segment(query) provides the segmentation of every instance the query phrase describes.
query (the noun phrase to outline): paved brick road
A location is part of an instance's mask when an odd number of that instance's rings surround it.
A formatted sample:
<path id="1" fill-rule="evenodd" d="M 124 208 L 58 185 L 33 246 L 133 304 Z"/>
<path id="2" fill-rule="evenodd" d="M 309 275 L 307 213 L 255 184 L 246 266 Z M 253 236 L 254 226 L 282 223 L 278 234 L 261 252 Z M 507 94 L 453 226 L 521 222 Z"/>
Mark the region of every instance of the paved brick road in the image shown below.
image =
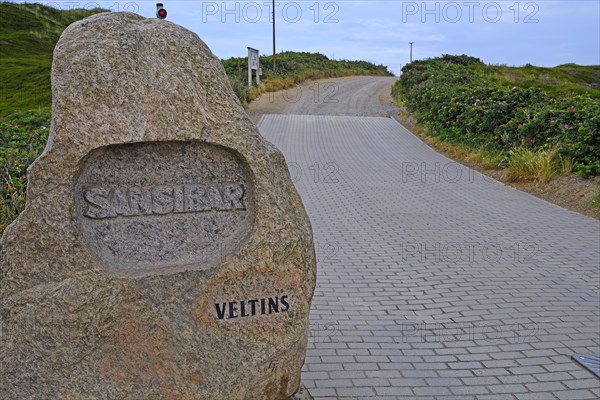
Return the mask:
<path id="1" fill-rule="evenodd" d="M 392 119 L 371 117 L 265 115 L 260 124 L 261 133 L 283 151 L 296 184 L 312 220 L 318 254 L 318 281 L 311 314 L 312 330 L 303 380 L 316 399 L 600 399 L 600 381 L 569 358 L 574 353 L 600 352 L 600 288 L 600 223 L 497 183 L 434 152 Z"/>

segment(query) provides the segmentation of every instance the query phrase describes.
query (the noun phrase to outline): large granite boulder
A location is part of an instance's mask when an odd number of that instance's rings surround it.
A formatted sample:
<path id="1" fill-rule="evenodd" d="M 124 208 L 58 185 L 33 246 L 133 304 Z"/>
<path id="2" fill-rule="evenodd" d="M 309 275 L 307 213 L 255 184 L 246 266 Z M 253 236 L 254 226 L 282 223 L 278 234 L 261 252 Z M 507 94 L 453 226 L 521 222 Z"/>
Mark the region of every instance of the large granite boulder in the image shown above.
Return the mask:
<path id="1" fill-rule="evenodd" d="M 55 48 L 52 72 L 53 108 L 50 138 L 43 155 L 30 167 L 26 209 L 6 230 L 2 239 L 0 287 L 0 399 L 189 399 L 232 400 L 285 399 L 298 391 L 307 343 L 309 308 L 315 284 L 316 264 L 310 224 L 280 152 L 260 136 L 232 91 L 220 62 L 194 33 L 172 23 L 128 13 L 102 13 L 73 24 L 66 29 Z"/>

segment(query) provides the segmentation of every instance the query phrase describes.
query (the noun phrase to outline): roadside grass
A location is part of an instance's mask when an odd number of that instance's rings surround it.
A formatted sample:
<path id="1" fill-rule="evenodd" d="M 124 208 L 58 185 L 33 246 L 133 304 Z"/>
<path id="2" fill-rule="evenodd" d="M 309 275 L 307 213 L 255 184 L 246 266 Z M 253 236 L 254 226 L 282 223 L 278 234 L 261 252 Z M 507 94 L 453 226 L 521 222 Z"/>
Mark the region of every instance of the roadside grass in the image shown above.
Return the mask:
<path id="1" fill-rule="evenodd" d="M 555 176 L 561 174 L 568 174 L 572 173 L 573 161 L 567 157 L 561 156 L 558 147 L 554 147 L 549 149 L 533 149 L 524 147 L 520 147 L 511 151 L 506 172 L 506 179 L 511 182 L 523 182 L 534 181 L 544 183 L 548 183 Z"/>
<path id="2" fill-rule="evenodd" d="M 399 119 L 409 126 L 410 131 L 415 134 L 422 140 L 438 151 L 453 159 L 471 166 L 476 166 L 480 169 L 486 171 L 502 171 L 502 164 L 505 160 L 505 156 L 502 152 L 483 146 L 471 146 L 464 144 L 447 141 L 435 136 L 430 135 L 425 125 L 415 121 L 415 116 L 407 110 L 404 103 L 396 98 L 395 103 L 400 108 Z"/>
<path id="3" fill-rule="evenodd" d="M 45 146 L 49 132 L 51 112 L 50 108 L 15 113 L 5 118 L 0 118 L 0 166 L 2 185 L 0 196 L 0 235 L 23 209 L 25 205 L 27 178 L 27 168 L 42 152 Z"/>
<path id="4" fill-rule="evenodd" d="M 600 189 L 599 187 L 593 197 L 589 200 L 589 206 L 597 216 L 598 217 L 595 218 L 600 219 Z"/>
<path id="5" fill-rule="evenodd" d="M 596 209 L 598 211 L 600 211 L 600 187 L 590 201 L 590 205 Z"/>
<path id="6" fill-rule="evenodd" d="M 517 147 L 508 152 L 504 152 L 485 145 L 470 145 L 465 143 L 453 142 L 430 134 L 426 125 L 416 122 L 418 113 L 411 113 L 407 110 L 406 105 L 401 99 L 396 99 L 395 103 L 400 109 L 399 118 L 406 122 L 412 119 L 409 123 L 411 131 L 437 150 L 458 161 L 474 166 L 483 171 L 496 171 L 500 173 L 498 177 L 510 182 L 532 182 L 547 183 L 556 176 L 572 174 L 574 161 L 570 158 L 560 154 L 560 146 L 556 145 L 548 149 L 533 149 L 526 147 Z"/>
<path id="7" fill-rule="evenodd" d="M 475 149 L 468 156 L 467 160 L 481 166 L 482 169 L 487 170 L 494 170 L 499 169 L 502 163 L 506 159 L 503 153 L 497 150 L 483 146 L 480 147 Z"/>
<path id="8" fill-rule="evenodd" d="M 532 151 L 519 150 L 520 156 L 519 163 L 512 161 L 512 172 L 509 167 L 510 156 L 504 152 L 484 146 L 475 146 L 457 142 L 452 142 L 429 133 L 426 124 L 418 121 L 418 112 L 409 112 L 403 100 L 395 99 L 395 103 L 400 109 L 398 119 L 413 133 L 437 151 L 456 161 L 475 169 L 495 179 L 559 205 L 577 211 L 600 220 L 600 177 L 583 179 L 573 173 L 573 160 L 557 153 L 558 145 L 551 149 Z M 530 169 L 526 174 L 521 167 L 520 172 L 516 172 L 517 164 L 525 164 Z M 511 175 L 517 178 L 510 179 Z"/>

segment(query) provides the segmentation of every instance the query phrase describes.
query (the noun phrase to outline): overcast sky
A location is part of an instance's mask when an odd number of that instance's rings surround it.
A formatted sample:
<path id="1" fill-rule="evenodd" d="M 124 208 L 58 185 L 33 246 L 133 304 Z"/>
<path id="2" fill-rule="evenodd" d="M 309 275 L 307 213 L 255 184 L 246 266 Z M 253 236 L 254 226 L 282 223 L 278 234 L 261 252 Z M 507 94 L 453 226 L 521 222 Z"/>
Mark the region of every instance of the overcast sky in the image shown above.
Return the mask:
<path id="1" fill-rule="evenodd" d="M 552 66 L 572 62 L 585 65 L 600 64 L 600 0 L 574 1 L 543 0 L 539 1 L 377 1 L 277 0 L 275 10 L 277 52 L 285 50 L 319 52 L 331 58 L 367 60 L 388 66 L 391 71 L 397 74 L 400 66 L 409 61 L 410 42 L 414 42 L 413 59 L 434 57 L 443 54 L 466 54 L 481 58 L 487 63 L 514 65 L 530 64 Z M 271 0 L 243 1 L 164 1 L 164 5 L 168 12 L 168 20 L 179 24 L 197 33 L 219 58 L 245 56 L 247 46 L 259 49 L 262 54 L 272 54 L 272 39 Z M 116 11 L 132 11 L 147 17 L 155 17 L 156 1 L 57 1 L 41 3 L 64 9 L 77 6 L 91 9 L 96 5 Z"/>

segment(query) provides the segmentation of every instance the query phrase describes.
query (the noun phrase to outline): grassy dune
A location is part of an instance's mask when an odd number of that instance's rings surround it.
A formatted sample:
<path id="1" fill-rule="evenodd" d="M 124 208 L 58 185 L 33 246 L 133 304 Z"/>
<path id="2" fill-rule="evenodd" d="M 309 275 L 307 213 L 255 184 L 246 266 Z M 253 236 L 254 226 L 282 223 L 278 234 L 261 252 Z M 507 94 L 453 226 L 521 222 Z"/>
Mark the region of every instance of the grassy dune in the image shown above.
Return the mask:
<path id="1" fill-rule="evenodd" d="M 2 23 L 0 27 L 0 97 L 0 117 L 14 112 L 39 108 L 47 107 L 51 104 L 50 73 L 53 49 L 61 34 L 66 27 L 73 22 L 105 10 L 97 9 L 90 10 L 76 9 L 69 11 L 62 11 L 38 4 L 18 4 L 6 2 L 1 2 L 0 6 L 2 10 Z"/>

